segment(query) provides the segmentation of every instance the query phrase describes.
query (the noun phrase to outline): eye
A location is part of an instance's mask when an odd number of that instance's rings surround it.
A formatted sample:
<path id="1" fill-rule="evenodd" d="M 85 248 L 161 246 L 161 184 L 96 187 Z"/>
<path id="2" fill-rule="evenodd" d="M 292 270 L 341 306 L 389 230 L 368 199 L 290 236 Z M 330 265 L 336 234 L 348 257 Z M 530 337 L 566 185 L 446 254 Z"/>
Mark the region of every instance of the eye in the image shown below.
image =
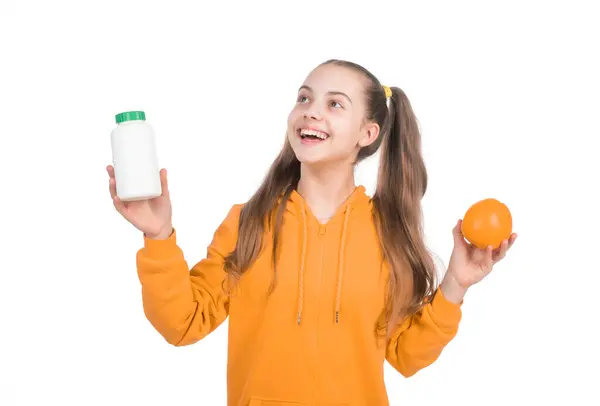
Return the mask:
<path id="1" fill-rule="evenodd" d="M 331 107 L 337 108 L 335 107 L 343 108 L 343 107 L 340 103 L 335 101 L 331 101 Z"/>
<path id="2" fill-rule="evenodd" d="M 308 99 L 308 97 L 303 95 L 301 95 L 297 98 L 297 102 L 302 103 L 306 102 Z"/>

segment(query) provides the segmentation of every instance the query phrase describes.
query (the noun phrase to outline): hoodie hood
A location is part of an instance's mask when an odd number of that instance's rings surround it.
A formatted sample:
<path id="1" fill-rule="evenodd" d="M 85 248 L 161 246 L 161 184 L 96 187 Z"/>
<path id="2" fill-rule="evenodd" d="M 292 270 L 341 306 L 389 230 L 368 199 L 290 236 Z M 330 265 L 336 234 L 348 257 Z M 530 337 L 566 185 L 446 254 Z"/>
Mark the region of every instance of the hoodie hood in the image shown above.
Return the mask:
<path id="1" fill-rule="evenodd" d="M 364 186 L 361 185 L 356 187 L 349 197 L 340 205 L 334 215 L 325 223 L 320 223 L 307 204 L 305 199 L 294 189 L 290 195 L 286 210 L 290 214 L 297 217 L 301 223 L 300 227 L 302 234 L 300 237 L 301 247 L 300 262 L 298 266 L 297 320 L 297 324 L 300 325 L 302 318 L 304 291 L 304 277 L 306 261 L 306 254 L 309 235 L 308 228 L 311 223 L 322 229 L 329 228 L 341 228 L 340 232 L 339 259 L 337 267 L 336 298 L 334 311 L 335 321 L 336 325 L 340 321 L 341 301 L 345 263 L 344 263 L 346 243 L 346 239 L 351 222 L 351 216 L 352 212 L 367 211 L 370 213 L 371 207 L 371 199 L 366 193 Z"/>

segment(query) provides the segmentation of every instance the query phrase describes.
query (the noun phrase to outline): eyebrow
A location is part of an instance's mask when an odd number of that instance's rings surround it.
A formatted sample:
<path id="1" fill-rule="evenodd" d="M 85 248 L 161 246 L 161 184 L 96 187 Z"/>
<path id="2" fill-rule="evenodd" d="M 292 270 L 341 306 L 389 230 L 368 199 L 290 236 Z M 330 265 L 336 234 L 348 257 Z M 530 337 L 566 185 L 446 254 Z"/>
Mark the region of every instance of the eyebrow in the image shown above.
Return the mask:
<path id="1" fill-rule="evenodd" d="M 326 93 L 329 95 L 337 95 L 345 97 L 352 105 L 352 101 L 350 97 L 346 94 L 342 92 L 338 91 L 330 91 Z M 304 85 L 299 88 L 299 91 L 303 89 L 305 89 L 311 92 L 313 92 L 312 88 L 308 86 Z"/>

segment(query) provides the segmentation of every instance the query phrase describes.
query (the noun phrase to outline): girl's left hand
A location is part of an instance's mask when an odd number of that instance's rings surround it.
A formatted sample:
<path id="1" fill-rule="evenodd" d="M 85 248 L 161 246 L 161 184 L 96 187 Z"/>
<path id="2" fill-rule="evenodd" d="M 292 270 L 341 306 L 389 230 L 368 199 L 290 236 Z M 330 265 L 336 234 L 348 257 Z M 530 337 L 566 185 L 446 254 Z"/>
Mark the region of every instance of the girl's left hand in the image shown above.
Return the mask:
<path id="1" fill-rule="evenodd" d="M 514 233 L 495 250 L 489 245 L 486 250 L 478 248 L 466 241 L 461 231 L 462 220 L 459 220 L 453 230 L 454 242 L 454 246 L 449 263 L 447 274 L 461 287 L 466 290 L 471 286 L 479 282 L 492 271 L 494 265 L 504 258 L 507 252 L 515 242 L 517 235 Z"/>

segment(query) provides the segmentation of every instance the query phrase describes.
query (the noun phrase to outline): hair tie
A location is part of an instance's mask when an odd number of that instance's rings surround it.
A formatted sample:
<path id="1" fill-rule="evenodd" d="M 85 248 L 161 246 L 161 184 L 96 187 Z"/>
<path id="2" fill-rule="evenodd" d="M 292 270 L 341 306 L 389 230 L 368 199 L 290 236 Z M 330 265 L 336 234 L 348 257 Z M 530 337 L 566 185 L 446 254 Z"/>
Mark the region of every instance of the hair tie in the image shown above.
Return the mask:
<path id="1" fill-rule="evenodd" d="M 385 95 L 386 99 L 391 97 L 392 96 L 392 92 L 390 88 L 389 87 L 384 85 L 383 88 L 385 92 Z"/>

